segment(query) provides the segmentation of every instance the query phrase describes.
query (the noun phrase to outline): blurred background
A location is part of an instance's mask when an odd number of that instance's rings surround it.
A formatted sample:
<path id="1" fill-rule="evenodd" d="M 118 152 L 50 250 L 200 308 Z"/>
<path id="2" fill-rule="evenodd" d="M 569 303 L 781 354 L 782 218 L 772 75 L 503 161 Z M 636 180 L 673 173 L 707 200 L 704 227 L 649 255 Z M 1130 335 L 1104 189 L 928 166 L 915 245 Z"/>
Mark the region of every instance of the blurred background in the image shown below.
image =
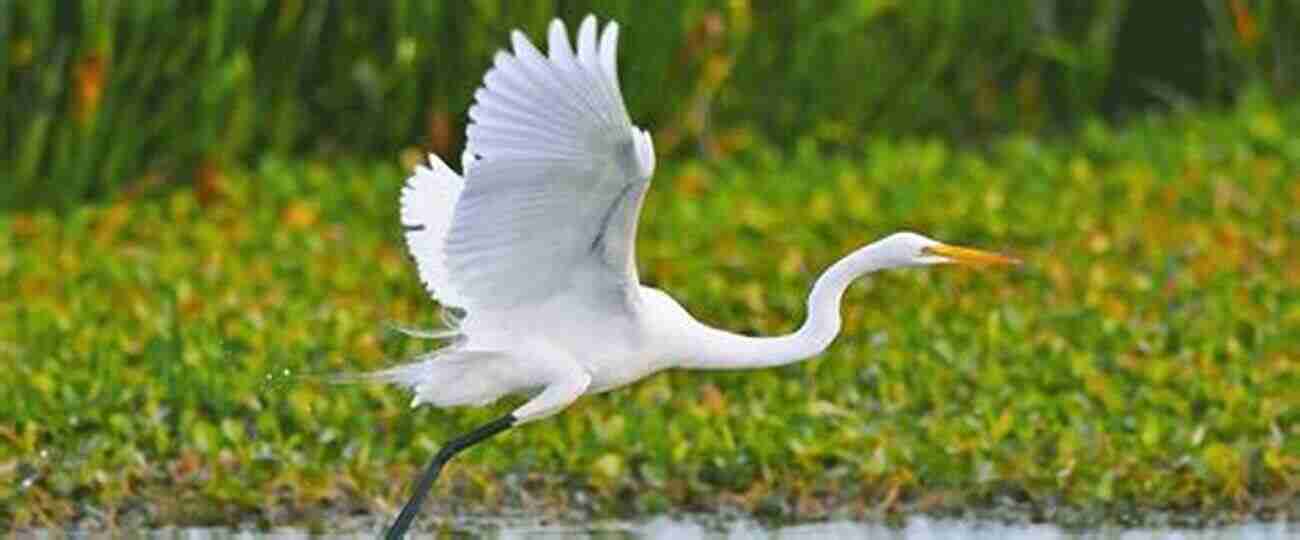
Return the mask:
<path id="1" fill-rule="evenodd" d="M 589 11 L 624 22 L 621 77 L 633 118 L 652 129 L 660 154 L 722 156 L 759 139 L 783 145 L 804 138 L 828 147 L 854 147 L 876 134 L 930 134 L 975 145 L 994 132 L 1061 133 L 1096 115 L 1120 121 L 1137 111 L 1226 106 L 1247 91 L 1294 96 L 1300 71 L 1300 6 L 1292 0 L 1190 0 L 1183 2 L 1016 0 L 1001 2 L 863 0 L 811 2 L 747 1 L 475 1 L 379 0 L 370 2 L 241 0 L 130 2 L 111 0 L 70 0 L 54 2 L 0 2 L 0 92 L 4 114 L 0 126 L 0 208 L 67 207 L 86 201 L 188 186 L 210 194 L 227 168 L 270 154 L 391 156 L 414 146 L 446 156 L 459 155 L 467 105 L 489 61 L 513 27 L 537 37 L 553 15 L 573 22 Z"/>
<path id="2" fill-rule="evenodd" d="M 438 346 L 386 330 L 385 321 L 432 328 L 442 324 L 403 247 L 396 205 L 403 178 L 430 151 L 458 167 L 468 106 L 490 60 L 516 27 L 538 42 L 552 16 L 574 27 L 587 12 L 620 22 L 619 74 L 632 119 L 652 132 L 660 159 L 639 227 L 637 252 L 641 280 L 670 292 L 703 321 L 750 335 L 788 332 L 800 322 L 811 277 L 855 247 L 905 227 L 947 241 L 1017 254 L 1027 263 L 1013 272 L 899 271 L 864 279 L 846 293 L 842 336 L 821 357 L 783 368 L 730 373 L 665 372 L 624 390 L 581 400 L 565 413 L 474 448 L 445 471 L 421 524 L 506 508 L 549 519 L 721 512 L 778 520 L 879 519 L 930 512 L 1088 527 L 1097 523 L 1205 523 L 1300 516 L 1300 4 L 1298 0 L 710 0 L 478 0 L 0 0 L 0 527 L 292 526 L 332 532 L 354 517 L 372 534 L 405 502 L 410 479 L 445 440 L 506 412 L 517 400 L 467 410 L 410 409 L 407 393 L 380 385 L 324 385 L 320 374 L 380 369 Z"/>

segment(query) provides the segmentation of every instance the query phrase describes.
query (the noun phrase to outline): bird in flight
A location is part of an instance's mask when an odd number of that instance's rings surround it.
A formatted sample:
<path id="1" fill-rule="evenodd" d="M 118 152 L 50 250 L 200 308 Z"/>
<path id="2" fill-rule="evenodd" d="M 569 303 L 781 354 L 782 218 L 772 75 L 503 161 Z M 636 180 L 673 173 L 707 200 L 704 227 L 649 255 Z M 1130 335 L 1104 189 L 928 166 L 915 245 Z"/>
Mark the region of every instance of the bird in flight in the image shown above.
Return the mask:
<path id="1" fill-rule="evenodd" d="M 860 248 L 831 265 L 813 284 L 803 325 L 790 335 L 750 338 L 698 322 L 666 292 L 640 284 L 634 254 L 638 216 L 656 165 L 651 135 L 631 123 L 618 84 L 616 54 L 619 26 L 611 20 L 598 31 L 596 19 L 589 14 L 578 28 L 575 47 L 564 24 L 557 19 L 549 25 L 547 53 L 543 54 L 518 30 L 511 34 L 513 53 L 499 51 L 473 98 L 460 176 L 432 154 L 428 166 L 418 166 L 402 190 L 400 216 L 407 244 L 426 290 L 442 305 L 448 328 L 419 335 L 448 340 L 449 344 L 407 364 L 364 375 L 368 379 L 397 384 L 414 392 L 413 405 L 444 407 L 487 404 L 507 394 L 528 394 L 532 398 L 511 412 L 451 441 L 436 454 L 386 536 L 402 538 L 444 464 L 460 451 L 512 427 L 553 416 L 584 395 L 610 391 L 666 369 L 747 369 L 786 365 L 822 353 L 841 330 L 840 301 L 847 287 L 858 277 L 878 270 L 945 264 L 1015 264 L 1010 257 L 944 244 L 915 233 L 899 232 Z"/>

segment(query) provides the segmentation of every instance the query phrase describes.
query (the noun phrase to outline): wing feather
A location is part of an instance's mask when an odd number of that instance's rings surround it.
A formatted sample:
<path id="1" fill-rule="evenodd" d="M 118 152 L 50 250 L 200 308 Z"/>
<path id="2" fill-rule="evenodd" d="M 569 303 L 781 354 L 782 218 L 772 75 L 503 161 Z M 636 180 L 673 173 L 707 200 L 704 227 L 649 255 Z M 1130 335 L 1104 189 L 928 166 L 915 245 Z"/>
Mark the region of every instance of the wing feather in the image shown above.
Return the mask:
<path id="1" fill-rule="evenodd" d="M 464 180 L 435 155 L 429 154 L 429 166 L 417 166 L 413 175 L 408 178 L 401 192 L 400 207 L 400 217 L 408 250 L 416 263 L 419 276 L 426 289 L 437 301 L 445 306 L 462 306 L 463 301 L 450 283 L 444 252 L 445 239 L 451 227 L 453 210 L 462 192 Z"/>
<path id="2" fill-rule="evenodd" d="M 603 284 L 574 280 L 597 278 L 615 286 L 635 286 L 636 279 L 633 248 L 637 211 L 653 170 L 653 148 L 648 134 L 632 125 L 622 101 L 616 70 L 617 24 L 609 22 L 598 40 L 596 20 L 589 15 L 580 25 L 575 50 L 561 21 L 553 21 L 548 29 L 548 55 L 544 55 L 520 32 L 511 33 L 512 53 L 499 52 L 476 95 L 467 132 L 467 160 L 471 161 L 444 248 L 450 286 L 473 308 L 507 309 L 564 291 L 580 294 Z"/>

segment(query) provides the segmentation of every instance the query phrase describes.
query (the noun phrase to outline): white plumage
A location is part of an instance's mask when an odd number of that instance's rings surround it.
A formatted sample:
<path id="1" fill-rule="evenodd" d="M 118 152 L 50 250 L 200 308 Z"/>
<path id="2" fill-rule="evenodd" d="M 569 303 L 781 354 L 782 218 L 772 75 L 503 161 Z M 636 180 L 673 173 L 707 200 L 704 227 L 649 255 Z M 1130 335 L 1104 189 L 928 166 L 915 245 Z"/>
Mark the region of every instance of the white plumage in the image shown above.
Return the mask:
<path id="1" fill-rule="evenodd" d="M 771 338 L 746 337 L 715 329 L 696 321 L 666 293 L 639 285 L 634 252 L 637 217 L 656 162 L 650 134 L 631 124 L 619 88 L 616 65 L 618 25 L 610 21 L 598 37 L 595 17 L 588 16 L 579 27 L 575 49 L 562 22 L 551 22 L 547 56 L 540 53 L 520 31 L 511 33 L 513 53 L 498 52 L 471 107 L 462 179 L 434 155 L 409 178 L 401 196 L 401 216 L 409 248 L 426 288 L 442 305 L 463 309 L 464 317 L 451 317 L 451 328 L 427 336 L 455 338 L 452 344 L 414 362 L 371 375 L 413 389 L 416 405 L 481 405 L 512 392 L 534 392 L 535 396 L 512 414 L 521 423 L 556 413 L 584 393 L 609 390 L 669 367 L 731 369 L 784 364 L 820 353 L 839 332 L 839 298 L 855 277 L 878 269 L 952 262 L 1008 262 L 1005 258 L 944 245 L 913 233 L 899 233 L 849 254 L 819 278 L 810 294 L 808 319 L 795 334 Z"/>
<path id="2" fill-rule="evenodd" d="M 445 306 L 459 306 L 464 303 L 450 283 L 443 248 L 450 227 L 455 205 L 461 194 L 464 184 L 463 179 L 453 171 L 434 154 L 429 154 L 429 166 L 418 166 L 402 190 L 400 204 L 400 219 L 405 230 L 405 238 L 409 251 L 416 262 L 420 279 L 431 296 Z"/>
<path id="3" fill-rule="evenodd" d="M 619 93 L 614 61 L 618 27 L 608 23 L 597 47 L 595 20 L 589 17 L 579 29 L 577 54 L 571 49 L 563 25 L 557 21 L 550 26 L 550 58 L 544 57 L 519 31 L 511 34 L 515 54 L 498 53 L 469 113 L 467 152 L 476 157 L 467 186 L 458 203 L 444 250 L 453 288 L 462 291 L 471 307 L 504 311 L 528 302 L 538 302 L 568 287 L 567 281 L 581 265 L 597 271 L 590 256 L 593 242 L 603 242 L 607 216 L 628 193 L 642 194 L 652 172 L 642 156 L 651 155 L 648 138 L 630 124 Z"/>
<path id="4" fill-rule="evenodd" d="M 464 180 L 433 155 L 428 167 L 418 167 L 401 194 L 401 216 L 407 243 L 426 289 L 450 312 L 449 329 L 415 334 L 454 341 L 414 362 L 367 375 L 414 390 L 414 405 L 484 405 L 507 393 L 530 392 L 534 397 L 508 415 L 453 440 L 437 454 L 387 536 L 402 537 L 441 468 L 455 453 L 513 426 L 559 412 L 583 394 L 616 388 L 666 368 L 730 369 L 768 367 L 797 361 L 824 351 L 840 330 L 839 304 L 845 289 L 859 276 L 877 270 L 955 262 L 1004 264 L 1015 261 L 998 255 L 946 245 L 913 233 L 898 233 L 857 250 L 835 263 L 816 280 L 809 297 L 807 319 L 794 334 L 769 338 L 748 337 L 713 328 L 695 320 L 665 292 L 639 285 L 634 252 L 637 218 L 656 163 L 650 134 L 631 124 L 619 90 L 616 62 L 618 25 L 610 21 L 598 37 L 595 19 L 589 15 L 578 28 L 576 49 L 558 19 L 550 24 L 546 57 L 519 32 L 511 33 L 513 53 L 498 52 L 469 112 L 468 143 L 462 162 Z"/>

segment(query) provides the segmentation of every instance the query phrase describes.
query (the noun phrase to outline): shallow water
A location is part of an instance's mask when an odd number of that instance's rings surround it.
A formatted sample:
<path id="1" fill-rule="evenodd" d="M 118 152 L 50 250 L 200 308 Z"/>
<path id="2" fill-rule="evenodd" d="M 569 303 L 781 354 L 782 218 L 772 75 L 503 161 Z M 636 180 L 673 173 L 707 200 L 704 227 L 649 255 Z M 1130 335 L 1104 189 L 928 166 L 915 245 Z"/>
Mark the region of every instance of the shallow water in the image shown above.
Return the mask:
<path id="1" fill-rule="evenodd" d="M 557 539 L 564 538 L 611 539 L 631 538 L 687 540 L 704 539 L 734 540 L 751 539 L 939 539 L 1102 539 L 1135 540 L 1154 539 L 1201 540 L 1239 539 L 1262 540 L 1300 539 L 1300 523 L 1262 522 L 1207 528 L 1128 528 L 1112 526 L 1088 530 L 1066 530 L 1054 525 L 1030 524 L 1011 524 L 918 516 L 907 519 L 899 526 L 867 522 L 837 521 L 769 527 L 751 520 L 714 521 L 675 517 L 660 517 L 639 521 L 614 521 L 585 524 L 553 524 L 522 519 L 485 519 L 468 521 L 442 529 L 437 537 L 474 537 L 509 539 Z M 136 532 L 117 531 L 113 536 L 194 540 L 216 540 L 266 538 L 375 538 L 379 533 L 357 531 L 335 534 L 313 534 L 297 529 L 276 529 L 268 531 L 241 531 L 219 528 L 188 528 Z M 436 536 L 429 533 L 411 534 L 410 538 L 430 538 Z M 94 533 L 70 534 L 70 538 L 100 536 Z M 38 538 L 53 536 L 42 532 L 33 535 Z"/>
<path id="2" fill-rule="evenodd" d="M 1089 531 L 1067 531 L 1053 525 L 1005 524 L 964 520 L 921 517 L 907 519 L 902 526 L 850 521 L 835 521 L 775 527 L 766 527 L 754 521 L 738 521 L 706 525 L 699 522 L 664 517 L 636 523 L 627 523 L 607 528 L 595 527 L 579 528 L 569 527 L 503 528 L 495 532 L 494 537 L 503 539 L 564 538 L 601 538 L 700 539 L 738 540 L 745 539 L 906 539 L 1120 539 L 1124 540 L 1157 539 L 1215 540 L 1222 539 L 1269 539 L 1300 538 L 1300 526 L 1284 523 L 1258 523 L 1207 529 L 1107 528 Z"/>

